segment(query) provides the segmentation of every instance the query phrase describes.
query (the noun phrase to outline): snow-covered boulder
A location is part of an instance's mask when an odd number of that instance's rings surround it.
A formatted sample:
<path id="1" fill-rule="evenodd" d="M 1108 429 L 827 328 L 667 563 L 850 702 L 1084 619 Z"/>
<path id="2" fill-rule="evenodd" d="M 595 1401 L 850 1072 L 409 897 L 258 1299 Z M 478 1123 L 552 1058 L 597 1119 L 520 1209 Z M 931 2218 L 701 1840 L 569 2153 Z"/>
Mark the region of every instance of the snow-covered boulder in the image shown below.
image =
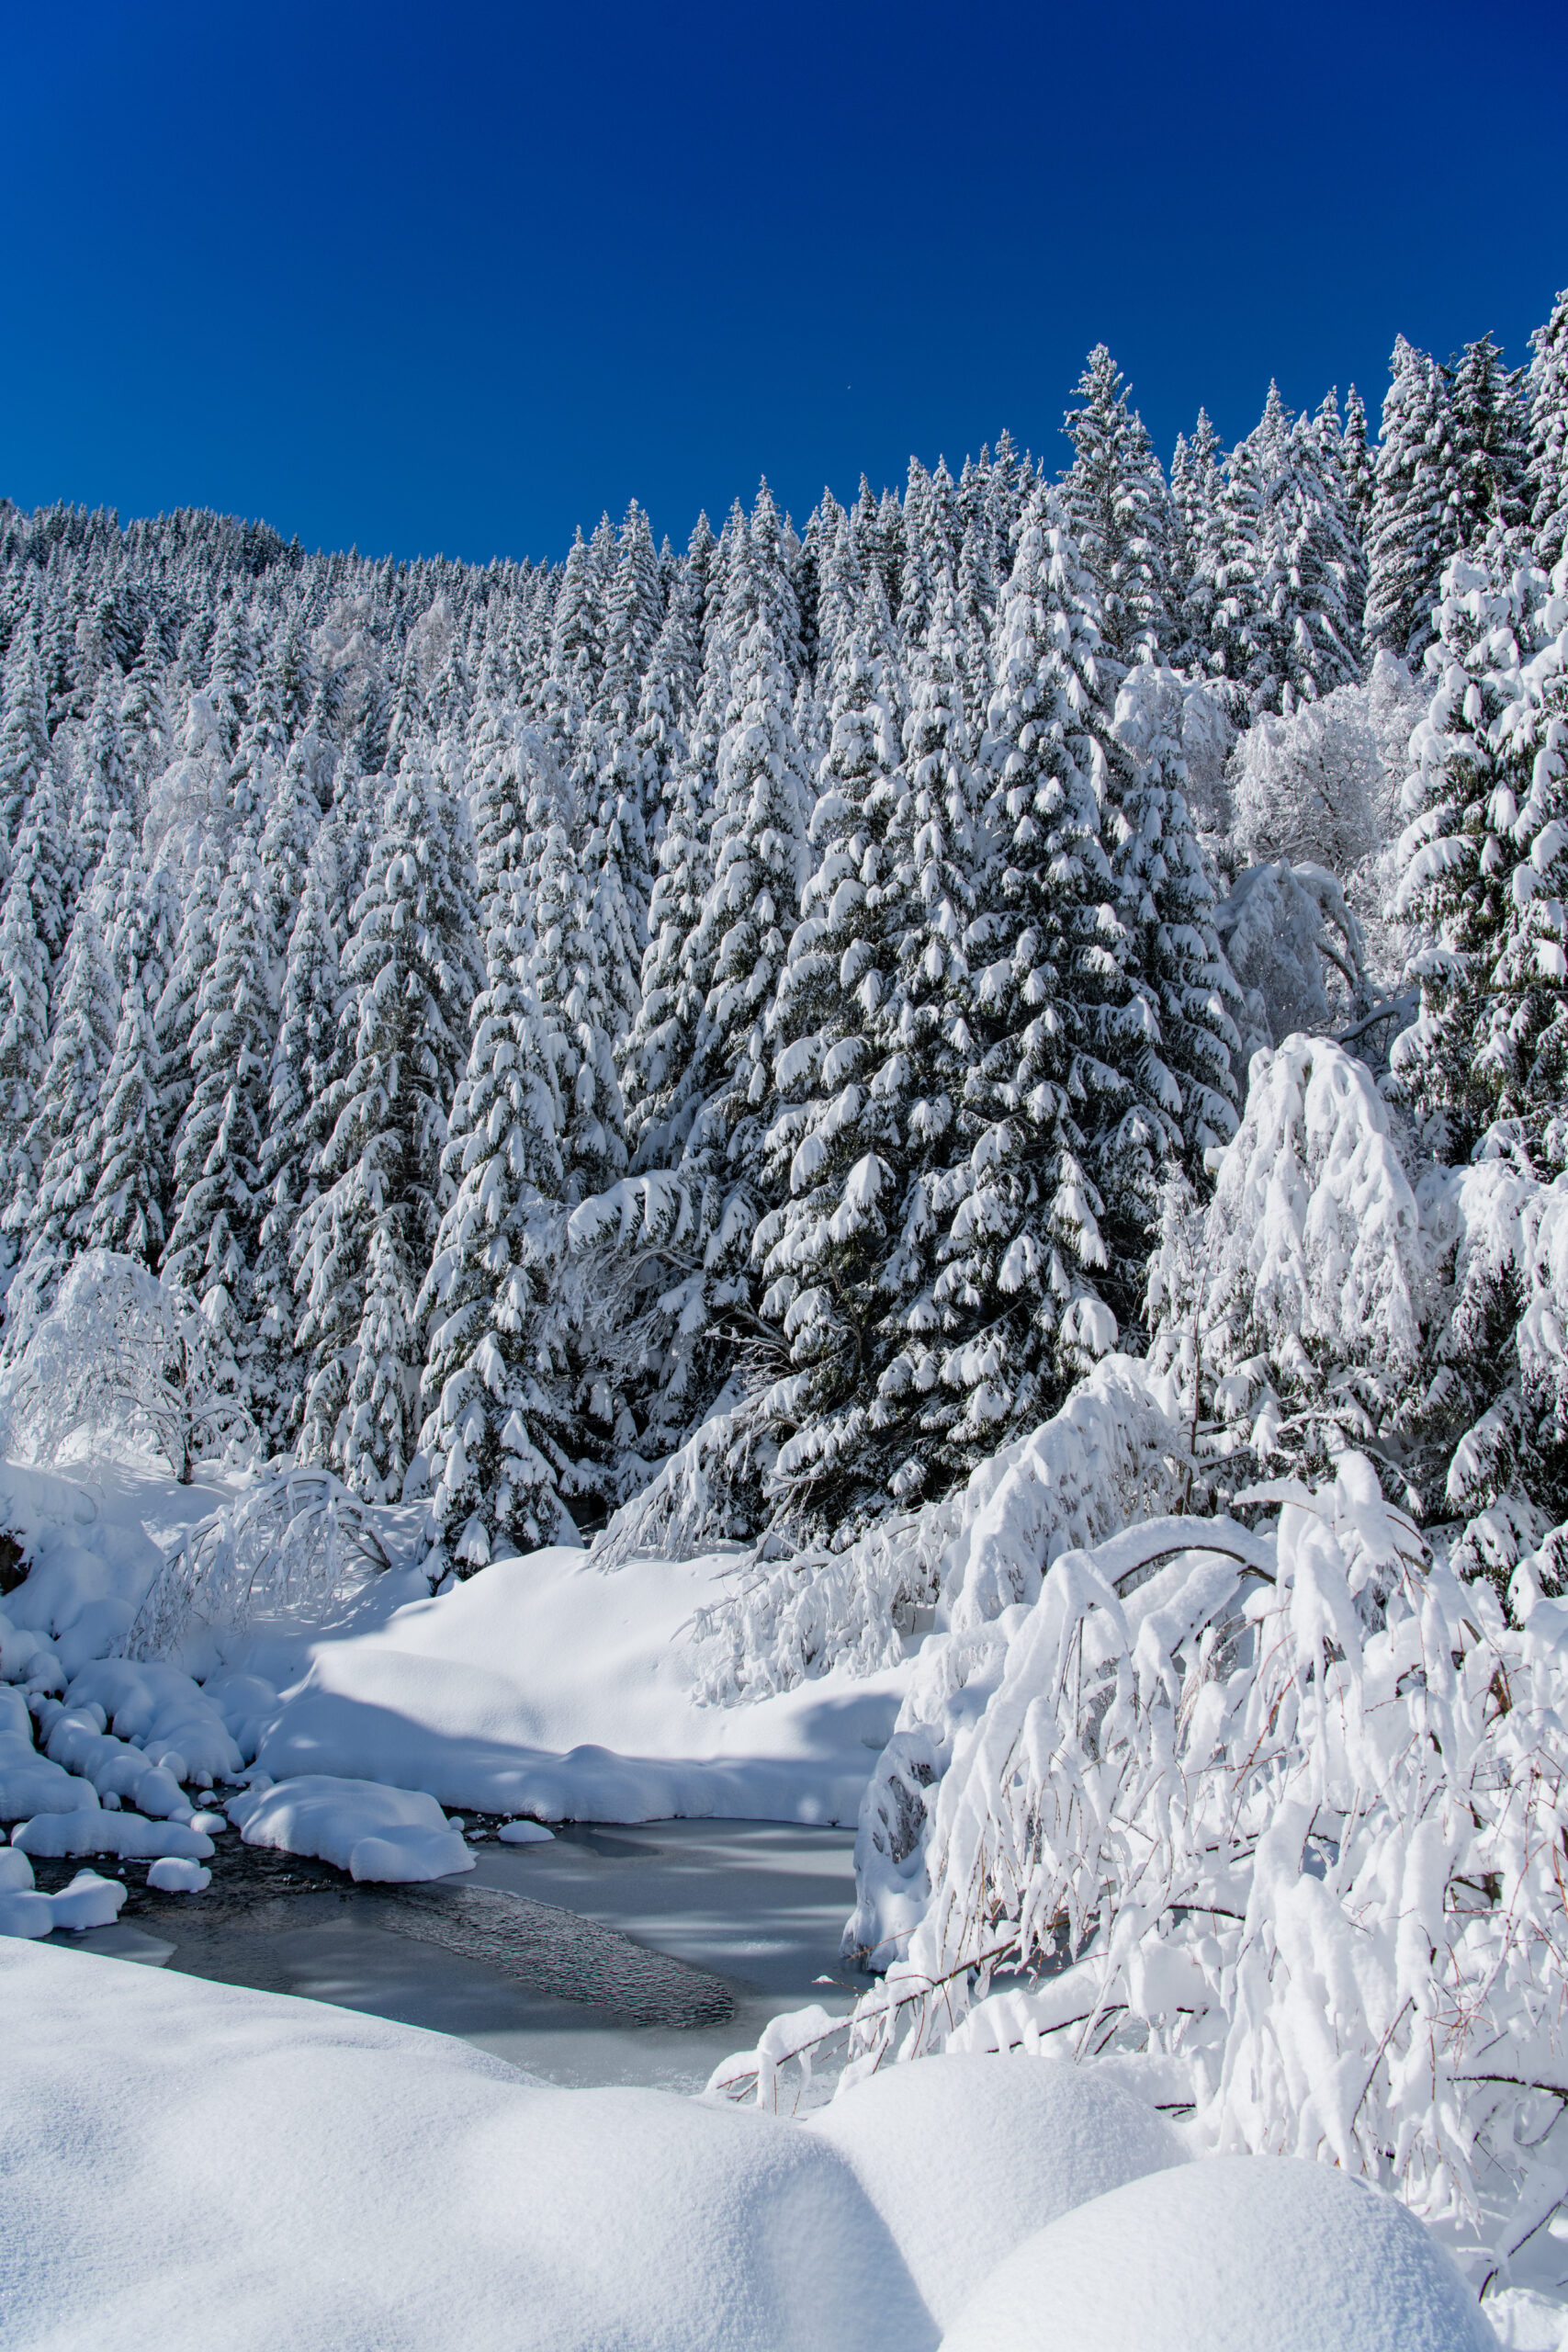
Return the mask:
<path id="1" fill-rule="evenodd" d="M 451 1827 L 437 1801 L 425 1793 L 358 1780 L 309 1774 L 276 1785 L 252 1788 L 231 1802 L 228 1815 L 247 1843 L 327 1860 L 362 1882 L 405 1883 L 427 1880 L 474 1869 L 474 1859 L 459 1830 Z"/>
<path id="2" fill-rule="evenodd" d="M 991 2274 L 942 2340 L 942 2352 L 1483 2352 L 1496 2342 L 1460 2276 L 1426 2230 L 1396 2201 L 1328 2166 L 1291 2159 L 1235 2156 L 1154 2173 L 1078 2207 L 1032 2235 Z"/>

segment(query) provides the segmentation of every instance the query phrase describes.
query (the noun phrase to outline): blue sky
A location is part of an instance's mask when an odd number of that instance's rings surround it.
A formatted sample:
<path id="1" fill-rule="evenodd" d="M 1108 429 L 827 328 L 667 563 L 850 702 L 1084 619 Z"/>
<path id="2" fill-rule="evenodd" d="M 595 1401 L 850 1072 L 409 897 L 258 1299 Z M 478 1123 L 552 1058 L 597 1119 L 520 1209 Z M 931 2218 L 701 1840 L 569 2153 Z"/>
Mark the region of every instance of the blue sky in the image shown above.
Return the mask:
<path id="1" fill-rule="evenodd" d="M 0 172 L 6 333 L 0 345 L 0 488 L 27 504 L 62 497 L 141 514 L 187 503 L 263 516 L 311 546 L 559 557 L 573 528 L 637 497 L 681 544 L 700 505 L 716 520 L 764 473 L 801 521 L 822 487 L 901 481 L 909 453 L 957 459 L 999 429 L 1061 462 L 1060 419 L 1088 346 L 1107 340 L 1163 453 L 1204 401 L 1227 440 L 1255 422 L 1272 374 L 1293 406 L 1356 379 L 1375 417 L 1395 331 L 1443 354 L 1490 326 L 1516 362 L 1568 272 L 1568 16 L 1561 0 L 1346 7 L 853 5 L 575 6 L 199 0 L 0 0 L 0 60 L 7 99 Z"/>

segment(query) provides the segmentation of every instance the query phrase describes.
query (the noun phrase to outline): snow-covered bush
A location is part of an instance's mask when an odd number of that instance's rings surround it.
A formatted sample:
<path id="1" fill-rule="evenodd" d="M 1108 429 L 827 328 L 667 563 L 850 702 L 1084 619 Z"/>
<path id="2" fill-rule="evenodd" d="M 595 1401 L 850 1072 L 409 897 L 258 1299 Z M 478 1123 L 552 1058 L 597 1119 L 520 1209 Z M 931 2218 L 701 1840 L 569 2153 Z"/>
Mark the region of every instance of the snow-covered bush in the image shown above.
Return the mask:
<path id="1" fill-rule="evenodd" d="M 0 1416 L 7 1452 L 25 1461 L 48 1462 L 75 1437 L 159 1453 L 179 1483 L 189 1484 L 197 1461 L 218 1455 L 254 1435 L 239 1374 L 224 1333 L 188 1295 L 159 1283 L 139 1261 L 112 1251 L 95 1250 L 77 1259 L 67 1272 L 51 1310 L 39 1321 L 0 1386 Z"/>
<path id="2" fill-rule="evenodd" d="M 258 1617 L 291 1617 L 315 1622 L 331 1617 L 367 1578 L 393 1565 L 369 1510 L 327 1471 L 292 1468 L 262 1478 L 235 1502 L 209 1516 L 178 1541 L 143 1600 L 126 1640 L 129 1657 L 150 1659 L 169 1657 L 194 1631 L 239 1632 Z"/>
<path id="3" fill-rule="evenodd" d="M 1032 1606 L 1012 1613 L 1000 1675 L 977 1718 L 954 1713 L 953 1760 L 932 1804 L 930 1896 L 902 1959 L 843 2021 L 810 2010 L 773 2022 L 762 2049 L 720 2068 L 715 2085 L 774 2104 L 785 2059 L 842 2038 L 852 2060 L 847 2076 L 942 2049 L 1054 2051 L 1082 2063 L 1118 2059 L 1161 2104 L 1186 2112 L 1201 2148 L 1314 2156 L 1391 2188 L 1427 2220 L 1450 2223 L 1481 2271 L 1495 2273 L 1563 2196 L 1561 1825 L 1568 1797 L 1568 1611 L 1538 1598 L 1512 1630 L 1492 1592 L 1433 1566 L 1413 1525 L 1383 1501 L 1371 1464 L 1349 1453 L 1315 1490 L 1289 1482 L 1253 1498 L 1280 1506 L 1278 1525 L 1254 1533 L 1228 1520 L 1164 1520 L 1055 1559 Z"/>

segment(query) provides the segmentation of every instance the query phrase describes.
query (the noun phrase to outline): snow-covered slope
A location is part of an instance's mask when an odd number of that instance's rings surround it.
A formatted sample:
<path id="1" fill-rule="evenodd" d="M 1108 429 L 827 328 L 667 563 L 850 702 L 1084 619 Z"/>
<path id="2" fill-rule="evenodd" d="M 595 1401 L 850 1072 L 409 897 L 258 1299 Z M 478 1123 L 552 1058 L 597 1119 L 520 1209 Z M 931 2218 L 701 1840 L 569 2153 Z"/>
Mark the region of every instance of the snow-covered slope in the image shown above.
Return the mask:
<path id="1" fill-rule="evenodd" d="M 852 1822 L 874 1757 L 892 1729 L 908 1668 L 854 1679 L 840 1670 L 739 1709 L 702 1705 L 694 1691 L 693 1614 L 725 1591 L 723 1556 L 677 1563 L 642 1556 L 608 1574 L 581 1550 L 561 1547 L 495 1564 L 446 1595 L 403 1605 L 374 1630 L 316 1646 L 308 1672 L 263 1742 L 257 1764 L 275 1778 L 320 1771 L 423 1788 L 447 1804 L 539 1815 L 635 1822 L 682 1815 Z"/>

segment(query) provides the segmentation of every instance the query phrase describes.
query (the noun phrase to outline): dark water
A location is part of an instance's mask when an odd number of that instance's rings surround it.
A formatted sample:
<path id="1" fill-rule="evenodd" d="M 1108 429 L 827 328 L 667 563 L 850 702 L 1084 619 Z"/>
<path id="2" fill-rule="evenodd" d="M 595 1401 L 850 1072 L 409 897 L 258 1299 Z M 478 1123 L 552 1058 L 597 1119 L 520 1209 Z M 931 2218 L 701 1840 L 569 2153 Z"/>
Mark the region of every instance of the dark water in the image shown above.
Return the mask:
<path id="1" fill-rule="evenodd" d="M 839 1963 L 838 1939 L 853 1899 L 851 1832 L 772 1824 L 674 1822 L 624 1828 L 565 1827 L 550 1844 L 509 1848 L 488 1836 L 474 1846 L 475 1872 L 414 1888 L 357 1887 L 328 1864 L 244 1848 L 233 1832 L 220 1838 L 212 1886 L 199 1896 L 161 1895 L 146 1887 L 144 1868 L 127 1865 L 128 1903 L 117 1928 L 71 1940 L 73 1944 L 175 1966 L 209 1979 L 310 1997 L 460 2035 L 550 2080 L 577 2084 L 631 2082 L 698 2089 L 719 2059 L 749 2045 L 774 2012 L 817 2000 L 834 2011 L 847 2007 L 862 1983 Z"/>

